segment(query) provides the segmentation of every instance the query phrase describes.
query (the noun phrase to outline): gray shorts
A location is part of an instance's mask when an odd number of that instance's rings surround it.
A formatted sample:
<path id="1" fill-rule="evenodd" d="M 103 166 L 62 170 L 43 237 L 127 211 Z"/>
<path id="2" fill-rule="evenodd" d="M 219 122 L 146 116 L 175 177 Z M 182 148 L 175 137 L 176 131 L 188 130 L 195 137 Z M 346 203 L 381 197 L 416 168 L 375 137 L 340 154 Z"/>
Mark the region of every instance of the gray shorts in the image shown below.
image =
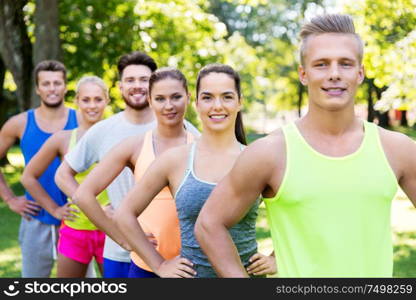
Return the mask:
<path id="1" fill-rule="evenodd" d="M 47 278 L 49 277 L 54 264 L 54 260 L 56 259 L 56 248 L 58 233 L 58 226 L 55 225 L 45 224 L 33 218 L 29 220 L 22 218 L 19 230 L 19 243 L 21 248 L 22 258 L 22 277 L 25 278 L 30 277 Z"/>

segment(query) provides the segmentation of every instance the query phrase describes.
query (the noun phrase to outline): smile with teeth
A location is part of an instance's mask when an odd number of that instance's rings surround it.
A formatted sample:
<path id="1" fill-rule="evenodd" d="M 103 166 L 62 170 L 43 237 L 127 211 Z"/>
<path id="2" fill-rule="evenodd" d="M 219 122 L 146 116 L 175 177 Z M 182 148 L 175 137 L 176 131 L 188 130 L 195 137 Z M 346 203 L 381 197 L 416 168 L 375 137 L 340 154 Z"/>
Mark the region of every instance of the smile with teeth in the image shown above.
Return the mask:
<path id="1" fill-rule="evenodd" d="M 177 113 L 176 112 L 174 113 L 170 113 L 164 114 L 166 117 L 171 118 L 175 117 Z"/>
<path id="2" fill-rule="evenodd" d="M 332 96 L 337 96 L 342 95 L 343 92 L 346 91 L 346 88 L 338 87 L 332 87 L 328 88 L 322 88 L 322 90 L 323 90 L 327 93 Z"/>
<path id="3" fill-rule="evenodd" d="M 213 119 L 222 120 L 220 119 L 224 119 L 228 116 L 224 114 L 221 115 L 213 115 L 209 116 L 209 118 Z"/>
<path id="4" fill-rule="evenodd" d="M 144 92 L 138 92 L 134 93 L 131 93 L 130 96 L 134 98 L 138 98 L 141 99 L 141 98 L 146 96 L 146 93 Z"/>

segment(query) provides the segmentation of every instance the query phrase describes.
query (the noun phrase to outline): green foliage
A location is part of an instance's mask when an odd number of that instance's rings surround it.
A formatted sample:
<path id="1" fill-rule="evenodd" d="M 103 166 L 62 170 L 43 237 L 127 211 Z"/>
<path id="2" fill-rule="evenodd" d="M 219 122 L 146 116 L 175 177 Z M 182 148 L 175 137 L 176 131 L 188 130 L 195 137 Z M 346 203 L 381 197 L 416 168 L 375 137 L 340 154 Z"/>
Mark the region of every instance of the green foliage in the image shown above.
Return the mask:
<path id="1" fill-rule="evenodd" d="M 414 101 L 416 94 L 415 82 L 416 62 L 416 32 L 414 29 L 416 25 L 416 8 L 413 0 L 382 1 L 376 0 L 362 0 L 349 2 L 345 9 L 354 16 L 356 28 L 359 33 L 362 37 L 365 43 L 365 49 L 364 64 L 366 71 L 366 77 L 374 79 L 374 83 L 378 88 L 388 87 L 381 100 L 375 107 L 380 110 L 387 110 L 391 108 L 396 108 L 408 109 L 414 105 Z"/>
<path id="2" fill-rule="evenodd" d="M 249 110 L 252 103 L 261 103 L 267 112 L 296 107 L 299 94 L 299 86 L 297 74 L 296 35 L 306 10 L 318 7 L 323 1 L 296 1 L 284 0 L 262 1 L 233 0 L 229 1 L 189 1 L 177 0 L 168 2 L 160 0 L 146 1 L 142 0 L 134 1 L 113 0 L 102 2 L 98 5 L 96 0 L 78 1 L 62 0 L 60 4 L 61 39 L 66 64 L 69 70 L 70 90 L 69 98 L 73 95 L 74 81 L 86 73 L 92 73 L 104 78 L 111 87 L 110 94 L 113 99 L 112 110 L 117 111 L 125 107 L 116 85 L 117 79 L 116 63 L 120 55 L 138 49 L 145 51 L 154 57 L 160 66 L 175 66 L 182 70 L 188 79 L 191 91 L 193 91 L 198 70 L 207 63 L 220 62 L 229 64 L 239 71 L 242 78 L 245 111 Z M 192 105 L 188 111 L 187 117 L 196 124 L 198 119 Z"/>
<path id="3" fill-rule="evenodd" d="M 219 54 L 214 44 L 226 34 L 224 25 L 217 20 L 213 15 L 205 13 L 195 1 L 126 1 L 122 0 L 100 1 L 98 6 L 96 0 L 78 1 L 65 0 L 60 2 L 61 26 L 60 30 L 66 65 L 70 71 L 69 80 L 74 81 L 86 73 L 92 73 L 102 77 L 111 86 L 110 93 L 113 99 L 113 112 L 124 108 L 116 83 L 118 79 L 116 65 L 119 57 L 124 54 L 136 50 L 145 51 L 155 58 L 159 66 L 171 66 L 178 67 L 189 79 L 194 79 L 199 68 L 209 62 L 219 60 Z M 196 120 L 194 110 L 190 107 L 188 117 Z M 190 89 L 193 90 L 194 82 L 190 80 Z"/>
<path id="4" fill-rule="evenodd" d="M 323 5 L 323 1 L 314 1 L 304 0 L 296 1 L 286 0 L 254 1 L 234 0 L 226 1 L 210 0 L 210 6 L 209 11 L 217 16 L 227 27 L 229 36 L 227 40 L 228 46 L 224 47 L 225 51 L 226 62 L 236 66 L 242 78 L 242 86 L 245 98 L 245 108 L 248 112 L 252 106 L 260 104 L 263 108 L 264 117 L 272 115 L 278 111 L 296 108 L 304 95 L 304 90 L 299 83 L 297 71 L 298 62 L 297 53 L 297 35 L 302 24 L 306 13 L 316 11 Z M 234 50 L 237 45 L 239 51 Z"/>
<path id="5" fill-rule="evenodd" d="M 110 94 L 113 100 L 111 111 L 115 112 L 125 108 L 117 87 L 117 60 L 122 54 L 135 50 L 143 50 L 153 56 L 160 66 L 175 66 L 182 70 L 188 79 L 191 92 L 194 97 L 195 80 L 199 69 L 208 63 L 219 62 L 230 64 L 241 74 L 245 111 L 249 112 L 253 105 L 261 107 L 264 114 L 269 117 L 280 110 L 290 110 L 298 107 L 306 96 L 305 90 L 299 83 L 297 71 L 298 32 L 306 16 L 321 13 L 334 4 L 328 0 L 212 0 L 208 1 L 198 0 L 189 1 L 181 0 L 166 1 L 162 0 L 110 0 L 106 1 L 90 0 L 81 1 L 61 0 L 59 4 L 60 14 L 60 33 L 65 62 L 69 71 L 69 100 L 73 97 L 76 80 L 86 73 L 95 74 L 104 78 L 110 87 Z M 353 14 L 358 32 L 362 35 L 366 45 L 364 61 L 367 76 L 379 88 L 390 87 L 383 95 L 384 102 L 391 107 L 408 107 L 413 104 L 416 93 L 414 85 L 416 70 L 416 39 L 415 35 L 416 15 L 413 0 L 384 1 L 376 0 L 350 1 L 344 11 Z M 29 35 L 34 41 L 33 13 L 35 9 L 35 0 L 30 0 L 25 7 L 25 20 Z M 361 101 L 368 99 L 368 86 L 363 84 L 356 97 Z M 193 123 L 197 124 L 196 112 L 191 105 L 187 115 Z"/>
<path id="6" fill-rule="evenodd" d="M 394 247 L 394 277 L 416 277 L 416 272 L 415 274 L 416 266 L 416 251 L 415 247 L 416 236 L 416 232 L 403 232 L 397 234 L 396 237 L 397 241 Z"/>
<path id="7" fill-rule="evenodd" d="M 20 251 L 17 239 L 18 234 L 18 230 L 20 222 L 20 217 L 16 214 L 11 212 L 7 205 L 3 201 L 0 204 L 0 212 L 1 216 L 0 221 L 2 239 L 0 239 L 0 277 L 20 277 L 21 267 L 20 255 Z"/>
<path id="8" fill-rule="evenodd" d="M 65 63 L 68 67 L 69 91 L 67 99 L 73 99 L 76 80 L 85 74 L 94 74 L 104 78 L 110 88 L 110 94 L 112 98 L 111 111 L 116 112 L 124 108 L 124 103 L 121 98 L 116 84 L 118 79 L 116 65 L 118 59 L 122 54 L 135 50 L 142 50 L 153 56 L 160 66 L 175 66 L 182 70 L 188 79 L 191 92 L 195 87 L 195 81 L 199 68 L 212 62 L 221 62 L 229 64 L 239 71 L 242 78 L 245 111 L 249 111 L 252 103 L 258 103 L 264 106 L 264 111 L 269 114 L 281 109 L 291 109 L 297 106 L 299 99 L 299 86 L 297 74 L 297 35 L 305 12 L 316 10 L 324 1 L 300 0 L 296 1 L 290 0 L 213 0 L 209 1 L 195 0 L 191 1 L 179 0 L 170 1 L 158 0 L 111 0 L 105 1 L 89 0 L 81 1 L 63 0 L 59 2 L 60 24 L 60 34 Z M 33 13 L 35 9 L 35 1 L 31 0 L 26 7 L 26 22 L 33 41 Z M 196 113 L 191 105 L 187 115 L 193 123 L 197 123 Z"/>

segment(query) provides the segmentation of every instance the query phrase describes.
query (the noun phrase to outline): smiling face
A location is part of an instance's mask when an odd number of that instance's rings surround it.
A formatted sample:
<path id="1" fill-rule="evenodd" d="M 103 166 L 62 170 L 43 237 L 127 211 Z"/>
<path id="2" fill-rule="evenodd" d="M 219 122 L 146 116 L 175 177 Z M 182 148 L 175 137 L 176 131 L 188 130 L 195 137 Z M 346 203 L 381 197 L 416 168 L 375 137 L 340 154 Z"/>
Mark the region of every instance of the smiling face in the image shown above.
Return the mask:
<path id="1" fill-rule="evenodd" d="M 205 131 L 206 130 L 221 131 L 230 130 L 234 133 L 237 114 L 241 109 L 241 104 L 234 80 L 229 74 L 212 72 L 202 78 L 201 77 L 197 98 L 197 109 Z"/>
<path id="2" fill-rule="evenodd" d="M 315 106 L 326 110 L 337 111 L 354 105 L 354 98 L 358 87 L 362 82 L 364 78 L 364 71 L 359 58 L 360 49 L 358 40 L 353 34 L 333 33 L 325 33 L 308 37 L 306 46 L 303 66 L 299 66 L 299 74 L 302 84 L 308 87 L 309 102 L 311 106 Z"/>
<path id="3" fill-rule="evenodd" d="M 186 108 L 189 103 L 189 96 L 182 82 L 172 78 L 168 77 L 157 81 L 153 84 L 150 97 L 150 105 L 154 112 L 158 123 L 159 124 L 167 126 L 176 126 L 183 123 L 184 116 L 186 111 Z"/>
<path id="4" fill-rule="evenodd" d="M 144 65 L 133 65 L 128 66 L 123 70 L 121 80 L 119 86 L 123 98 L 126 104 L 130 107 L 135 110 L 141 110 L 149 106 L 148 100 L 148 96 L 149 80 L 152 72 L 150 68 Z"/>
<path id="5" fill-rule="evenodd" d="M 104 110 L 109 101 L 103 88 L 96 84 L 91 82 L 87 82 L 78 87 L 78 92 L 76 97 L 78 106 L 82 116 L 83 120 L 91 124 L 93 124 L 101 120 Z"/>
<path id="6" fill-rule="evenodd" d="M 64 97 L 67 91 L 63 72 L 59 71 L 40 71 L 37 76 L 38 76 L 38 83 L 36 87 L 36 92 L 39 96 L 42 104 L 48 107 L 53 108 L 59 107 L 63 105 Z"/>

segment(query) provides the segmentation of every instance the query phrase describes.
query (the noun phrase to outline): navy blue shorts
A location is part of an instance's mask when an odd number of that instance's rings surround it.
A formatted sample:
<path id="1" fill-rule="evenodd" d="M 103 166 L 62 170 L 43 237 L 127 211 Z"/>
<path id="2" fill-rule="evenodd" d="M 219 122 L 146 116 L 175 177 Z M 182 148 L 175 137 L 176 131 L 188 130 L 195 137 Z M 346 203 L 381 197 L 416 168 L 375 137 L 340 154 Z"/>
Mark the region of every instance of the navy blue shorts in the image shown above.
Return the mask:
<path id="1" fill-rule="evenodd" d="M 143 269 L 138 266 L 132 261 L 131 261 L 130 265 L 130 269 L 128 274 L 128 278 L 160 278 L 156 274 Z"/>
<path id="2" fill-rule="evenodd" d="M 130 265 L 130 263 L 111 260 L 106 258 L 104 258 L 103 267 L 104 274 L 103 275 L 104 278 L 127 278 L 129 273 Z"/>

